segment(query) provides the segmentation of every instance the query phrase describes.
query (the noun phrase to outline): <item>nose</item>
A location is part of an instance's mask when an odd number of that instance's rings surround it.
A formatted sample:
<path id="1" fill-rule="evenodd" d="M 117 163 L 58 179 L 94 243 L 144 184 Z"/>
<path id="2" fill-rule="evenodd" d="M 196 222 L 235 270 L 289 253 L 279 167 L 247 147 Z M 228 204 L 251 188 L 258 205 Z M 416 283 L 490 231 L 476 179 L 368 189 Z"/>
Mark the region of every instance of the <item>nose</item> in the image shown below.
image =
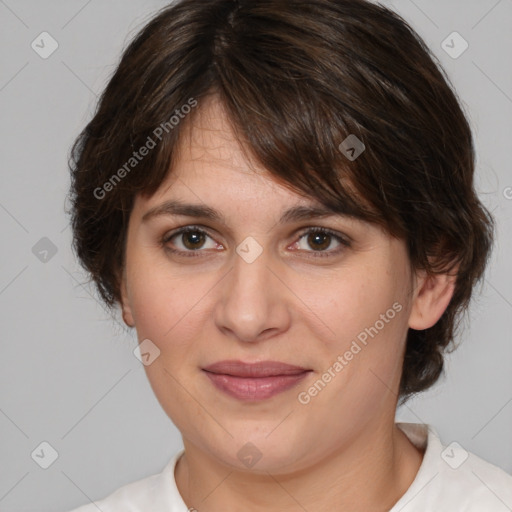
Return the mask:
<path id="1" fill-rule="evenodd" d="M 282 269 L 272 261 L 268 251 L 264 251 L 252 261 L 241 256 L 237 253 L 234 257 L 233 267 L 226 277 L 222 280 L 221 291 L 215 310 L 214 316 L 216 325 L 225 335 L 244 342 L 251 342 L 262 341 L 285 331 L 290 327 L 290 300 L 291 292 L 285 284 L 285 279 Z"/>

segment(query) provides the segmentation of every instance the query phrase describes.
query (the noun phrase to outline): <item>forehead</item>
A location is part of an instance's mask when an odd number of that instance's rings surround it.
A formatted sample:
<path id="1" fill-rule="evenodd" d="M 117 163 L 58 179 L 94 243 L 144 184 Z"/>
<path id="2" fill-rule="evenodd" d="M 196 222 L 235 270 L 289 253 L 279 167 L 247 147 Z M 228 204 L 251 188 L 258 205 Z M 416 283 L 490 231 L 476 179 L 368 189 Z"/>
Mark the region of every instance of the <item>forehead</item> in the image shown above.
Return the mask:
<path id="1" fill-rule="evenodd" d="M 186 165 L 193 168 L 196 162 L 201 168 L 216 165 L 232 167 L 244 171 L 266 172 L 263 168 L 254 161 L 249 152 L 243 150 L 227 115 L 224 107 L 217 96 L 208 96 L 202 100 L 198 109 L 194 114 L 190 122 L 184 126 L 177 148 L 177 168 Z"/>
<path id="2" fill-rule="evenodd" d="M 186 124 L 180 136 L 170 172 L 160 187 L 147 203 L 154 204 L 169 196 L 185 197 L 196 202 L 212 203 L 228 205 L 241 200 L 252 202 L 260 202 L 270 195 L 281 204 L 290 202 L 321 206 L 317 200 L 294 188 L 284 180 L 280 180 L 263 167 L 251 156 L 250 151 L 244 150 L 236 136 L 222 105 L 216 97 L 207 97 L 200 105 L 191 122 Z"/>
<path id="3" fill-rule="evenodd" d="M 282 223 L 334 216 L 351 216 L 354 220 L 359 218 L 350 207 L 342 202 L 335 206 L 327 207 L 312 193 L 307 193 L 292 185 L 282 178 L 271 173 L 256 160 L 248 147 L 240 141 L 239 133 L 232 125 L 218 96 L 211 95 L 202 100 L 198 108 L 182 128 L 170 170 L 159 188 L 150 198 L 137 196 L 134 209 L 145 220 L 149 217 L 164 215 L 183 215 L 201 217 L 227 224 L 226 219 L 243 223 L 251 221 L 256 218 Z M 354 192 L 352 198 L 359 197 Z"/>

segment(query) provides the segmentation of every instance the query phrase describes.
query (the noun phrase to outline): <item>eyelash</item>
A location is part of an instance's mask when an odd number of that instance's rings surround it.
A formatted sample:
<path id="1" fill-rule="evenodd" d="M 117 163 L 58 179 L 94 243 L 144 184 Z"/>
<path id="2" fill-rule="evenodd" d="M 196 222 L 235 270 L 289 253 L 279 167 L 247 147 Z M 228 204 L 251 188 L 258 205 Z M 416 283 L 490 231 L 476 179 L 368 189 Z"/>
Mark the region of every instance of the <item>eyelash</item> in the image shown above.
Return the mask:
<path id="1" fill-rule="evenodd" d="M 189 233 L 196 233 L 203 234 L 211 238 L 212 238 L 208 232 L 197 226 L 187 226 L 167 234 L 161 239 L 161 244 L 168 252 L 182 256 L 189 257 L 202 257 L 202 249 L 184 251 L 171 248 L 167 246 L 170 240 L 177 236 Z M 350 242 L 339 234 L 329 229 L 320 227 L 311 227 L 300 233 L 298 240 L 300 240 L 306 235 L 313 233 L 317 233 L 333 237 L 333 238 L 342 245 L 337 249 L 329 251 L 305 251 L 307 252 L 311 252 L 313 257 L 332 257 L 337 255 L 345 249 L 345 248 L 350 247 Z"/>

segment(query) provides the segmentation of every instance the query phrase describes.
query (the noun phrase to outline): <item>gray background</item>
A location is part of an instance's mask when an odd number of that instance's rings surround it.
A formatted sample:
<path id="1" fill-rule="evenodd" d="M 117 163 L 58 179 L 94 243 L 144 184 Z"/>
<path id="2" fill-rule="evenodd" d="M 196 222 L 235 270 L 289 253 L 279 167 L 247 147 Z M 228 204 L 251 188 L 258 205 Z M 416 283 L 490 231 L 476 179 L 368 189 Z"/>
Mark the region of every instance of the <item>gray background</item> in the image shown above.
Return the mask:
<path id="1" fill-rule="evenodd" d="M 0 511 L 63 511 L 105 496 L 123 484 L 160 471 L 181 444 L 179 434 L 154 397 L 141 364 L 132 354 L 137 340 L 109 318 L 71 253 L 71 235 L 64 209 L 68 185 L 67 155 L 72 141 L 90 118 L 98 96 L 116 65 L 123 47 L 164 1 L 151 0 L 111 1 L 55 0 L 0 0 L 0 118 L 1 162 L 0 219 L 2 243 L 0 274 L 1 350 L 0 373 Z M 446 445 L 455 440 L 467 449 L 512 473 L 512 351 L 510 319 L 512 315 L 512 219 L 512 176 L 510 164 L 510 146 L 512 99 L 512 72 L 509 58 L 512 53 L 512 0 L 445 1 L 397 0 L 386 3 L 405 17 L 433 49 L 448 72 L 469 115 L 474 131 L 478 156 L 478 191 L 498 220 L 498 239 L 489 272 L 471 311 L 471 323 L 462 336 L 464 343 L 447 361 L 448 375 L 434 388 L 398 410 L 398 420 L 431 423 L 436 427 Z M 60 46 L 48 59 L 42 59 L 30 46 L 42 31 L 48 31 Z M 461 56 L 453 60 L 440 45 L 453 30 L 459 32 L 470 45 Z M 42 469 L 30 455 L 45 440 L 58 452 L 58 459 L 47 469 Z M 58 251 L 42 262 L 32 248 L 46 236 Z"/>

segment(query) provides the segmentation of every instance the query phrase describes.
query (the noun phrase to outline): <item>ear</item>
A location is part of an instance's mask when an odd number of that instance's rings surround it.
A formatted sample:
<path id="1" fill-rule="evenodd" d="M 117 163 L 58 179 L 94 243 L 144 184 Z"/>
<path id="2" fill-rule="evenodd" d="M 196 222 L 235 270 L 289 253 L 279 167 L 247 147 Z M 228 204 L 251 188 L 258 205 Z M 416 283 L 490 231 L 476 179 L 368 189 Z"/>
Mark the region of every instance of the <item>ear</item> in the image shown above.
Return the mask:
<path id="1" fill-rule="evenodd" d="M 122 317 L 125 323 L 129 327 L 134 327 L 135 323 L 132 312 L 128 296 L 126 273 L 127 272 L 123 271 L 120 280 L 121 307 L 122 309 Z"/>
<path id="2" fill-rule="evenodd" d="M 423 330 L 432 327 L 439 319 L 447 308 L 454 293 L 457 270 L 452 274 L 440 274 L 429 276 L 423 271 L 416 273 L 414 293 L 411 312 L 409 318 L 409 327 L 416 330 Z"/>

